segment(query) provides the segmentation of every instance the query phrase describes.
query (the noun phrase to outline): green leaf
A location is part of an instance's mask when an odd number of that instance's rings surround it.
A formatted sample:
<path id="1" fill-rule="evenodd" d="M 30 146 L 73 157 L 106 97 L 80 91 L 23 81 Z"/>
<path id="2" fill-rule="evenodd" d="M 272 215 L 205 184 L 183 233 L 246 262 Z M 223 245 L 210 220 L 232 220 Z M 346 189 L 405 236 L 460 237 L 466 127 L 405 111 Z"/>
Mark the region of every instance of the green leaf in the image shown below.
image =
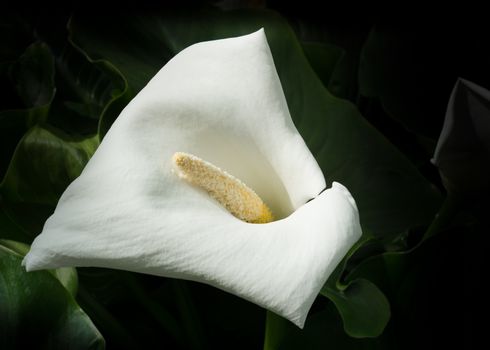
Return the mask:
<path id="1" fill-rule="evenodd" d="M 69 291 L 72 296 L 76 295 L 78 284 L 78 280 L 77 273 L 75 268 L 61 268 L 53 270 L 47 270 L 55 276 L 63 286 Z M 26 244 L 19 242 L 10 240 L 0 239 L 0 245 L 11 250 L 16 253 L 22 256 L 25 256 L 29 250 L 30 246 Z"/>
<path id="2" fill-rule="evenodd" d="M 119 14 L 114 14 L 110 26 L 106 25 L 106 18 L 99 16 L 80 18 L 76 16 L 69 22 L 70 40 L 86 54 L 94 62 L 105 62 L 112 66 L 124 76 L 133 91 L 133 95 L 143 88 L 146 84 L 158 71 L 164 63 L 171 59 L 176 52 L 167 47 L 167 41 L 162 41 L 163 38 L 170 40 L 163 32 L 165 28 L 158 28 L 159 18 L 153 15 L 135 16 L 130 20 Z"/>
<path id="3" fill-rule="evenodd" d="M 385 336 L 381 338 L 365 338 L 359 339 L 353 338 L 347 335 L 341 325 L 342 323 L 333 303 L 328 302 L 326 305 L 318 305 L 316 312 L 310 312 L 304 329 L 301 330 L 286 320 L 276 315 L 271 312 L 267 312 L 265 339 L 264 342 L 264 350 L 293 350 L 306 349 L 310 350 L 331 349 L 354 350 L 384 350 L 395 349 L 393 339 Z"/>
<path id="4" fill-rule="evenodd" d="M 340 290 L 336 288 L 324 287 L 321 293 L 331 300 L 337 308 L 343 320 L 345 332 L 353 337 L 359 338 L 368 337 L 377 337 L 382 333 L 390 318 L 390 306 L 388 301 L 382 292 L 371 282 L 365 279 L 358 279 L 351 282 Z"/>
<path id="5" fill-rule="evenodd" d="M 23 242 L 30 242 L 32 238 L 28 231 L 26 230 L 8 215 L 6 205 L 1 197 L 0 199 L 0 237 L 4 239 L 14 239 Z"/>
<path id="6" fill-rule="evenodd" d="M 44 106 L 48 105 L 52 100 L 54 92 L 53 69 L 53 57 L 49 49 L 46 44 L 38 42 L 28 47 L 17 63 L 12 68 L 11 73 L 15 82 L 15 88 L 25 107 L 30 108 Z"/>
<path id="7" fill-rule="evenodd" d="M 320 79 L 325 87 L 334 95 L 340 97 L 344 97 L 346 94 L 347 87 L 342 85 L 347 83 L 349 80 L 342 76 L 343 72 L 341 69 L 341 62 L 345 54 L 343 49 L 332 44 L 328 44 L 313 42 L 303 42 L 302 45 L 303 52 L 317 75 Z"/>
<path id="8" fill-rule="evenodd" d="M 289 22 L 301 42 L 314 42 L 322 45 L 326 45 L 329 49 L 333 46 L 341 50 L 342 54 L 336 64 L 334 73 L 327 89 L 334 95 L 348 100 L 354 103 L 358 102 L 358 70 L 360 51 L 365 40 L 366 32 L 365 24 L 357 23 L 346 27 L 333 25 L 331 21 L 327 20 L 323 21 L 312 21 L 304 19 L 296 18 L 294 22 Z M 318 66 L 312 61 L 310 61 L 311 66 L 323 81 L 322 75 L 317 70 Z M 307 50 L 305 50 L 306 57 L 310 60 L 310 56 Z"/>
<path id="9" fill-rule="evenodd" d="M 75 268 L 59 268 L 54 270 L 50 270 L 50 271 L 73 297 L 75 297 L 77 293 L 78 287 L 78 277 Z"/>
<path id="10" fill-rule="evenodd" d="M 328 92 L 310 67 L 293 32 L 285 20 L 270 11 L 244 11 L 228 12 L 224 15 L 216 10 L 200 13 L 166 13 L 142 17 L 134 16 L 128 17 L 114 16 L 110 27 L 100 19 L 76 17 L 71 20 L 71 39 L 92 58 L 107 59 L 126 77 L 132 91 L 138 92 L 155 73 L 174 55 L 186 47 L 197 42 L 247 34 L 264 27 L 294 122 L 319 163 L 328 181 L 338 181 L 346 185 L 352 193 L 358 205 L 363 227 L 379 237 L 404 231 L 408 228 L 428 224 L 431 220 L 440 203 L 440 196 L 436 189 L 421 176 L 413 165 L 370 125 L 362 117 L 351 103 L 334 97 Z"/>
<path id="11" fill-rule="evenodd" d="M 78 138 L 70 137 L 53 128 L 36 126 L 29 131 L 19 143 L 7 172 L 0 186 L 1 192 L 4 198 L 12 202 L 31 203 L 52 206 L 56 204 L 61 194 L 74 179 L 79 176 L 85 165 L 98 146 L 98 139 L 97 135 L 87 138 Z"/>
<path id="12" fill-rule="evenodd" d="M 358 206 L 363 229 L 373 233 L 377 237 L 389 236 L 395 233 L 400 233 L 411 227 L 428 224 L 431 220 L 440 203 L 438 191 L 420 175 L 413 165 L 370 125 L 362 117 L 356 108 L 348 102 L 334 97 L 321 87 L 300 55 L 290 52 L 283 55 L 291 59 L 295 58 L 295 62 L 286 62 L 277 64 L 292 114 L 299 130 L 318 161 L 326 177 L 327 182 L 338 181 L 346 185 L 353 195 Z M 298 90 L 305 93 L 298 94 Z M 287 68 L 297 67 L 293 70 Z"/>
<path id="13" fill-rule="evenodd" d="M 11 250 L 21 256 L 25 256 L 28 252 L 30 248 L 29 245 L 20 242 L 9 240 L 0 239 L 0 245 Z"/>
<path id="14" fill-rule="evenodd" d="M 0 198 L 0 238 L 15 240 L 30 244 L 35 236 L 37 236 L 42 230 L 45 221 L 52 213 L 54 209 L 53 205 L 48 205 L 32 203 L 18 203 L 10 201 L 5 198 Z"/>
<path id="15" fill-rule="evenodd" d="M 395 335 L 397 342 L 395 349 L 411 349 L 424 343 L 433 348 L 447 338 L 447 334 L 453 334 L 454 344 L 463 345 L 458 343 L 461 331 L 462 309 L 466 307 L 466 302 L 461 302 L 458 298 L 466 298 L 454 295 L 461 292 L 455 292 L 454 281 L 466 273 L 463 253 L 459 252 L 461 245 L 466 245 L 466 239 L 462 240 L 459 236 L 461 229 L 431 237 L 421 243 L 411 250 L 404 252 L 390 252 L 369 258 L 357 267 L 348 275 L 348 279 L 368 278 L 381 288 L 390 301 L 392 314 L 390 333 Z M 434 252 L 438 252 L 435 259 Z"/>
<path id="16" fill-rule="evenodd" d="M 15 242 L 9 242 L 1 241 L 0 246 L 0 315 L 0 341 L 3 349 L 35 348 L 40 349 L 101 349 L 105 347 L 104 339 L 81 308 L 77 305 L 72 295 L 68 292 L 54 275 L 48 271 L 26 272 L 21 265 L 22 255 L 17 253 L 26 249 Z"/>
<path id="17" fill-rule="evenodd" d="M 321 290 L 320 294 L 331 300 L 334 303 L 342 318 L 345 332 L 349 335 L 356 338 L 373 337 L 378 337 L 384 330 L 390 318 L 390 307 L 389 302 L 379 288 L 371 282 L 365 279 L 350 280 L 344 283 L 342 279 L 348 265 L 352 264 L 353 259 L 356 265 L 359 264 L 355 260 L 362 250 L 377 242 L 374 238 L 365 232 L 360 240 L 351 248 L 342 261 L 331 275 Z"/>
<path id="18" fill-rule="evenodd" d="M 54 60 L 48 47 L 43 43 L 36 43 L 29 46 L 17 61 L 0 65 L 0 81 L 5 81 L 7 92 L 5 101 L 0 100 L 0 178 L 4 174 L 9 160 L 19 140 L 27 129 L 40 122 L 46 120 L 50 104 L 55 94 L 54 79 Z"/>
<path id="19" fill-rule="evenodd" d="M 14 239 L 28 243 L 41 231 L 45 221 L 51 215 L 58 200 L 64 190 L 81 172 L 83 168 L 96 149 L 99 143 L 97 135 L 86 138 L 77 138 L 68 136 L 58 130 L 47 126 L 43 127 L 37 126 L 28 131 L 19 143 L 3 180 L 0 184 L 0 238 Z"/>
<path id="20" fill-rule="evenodd" d="M 124 96 L 127 90 L 127 83 L 120 73 L 113 69 L 109 65 L 102 62 L 95 62 L 91 60 L 72 43 L 67 43 L 56 60 L 57 75 L 56 80 L 58 92 L 54 100 L 48 121 L 53 126 L 78 134 L 96 133 L 98 129 L 101 117 L 108 112 L 109 107 L 117 100 Z"/>

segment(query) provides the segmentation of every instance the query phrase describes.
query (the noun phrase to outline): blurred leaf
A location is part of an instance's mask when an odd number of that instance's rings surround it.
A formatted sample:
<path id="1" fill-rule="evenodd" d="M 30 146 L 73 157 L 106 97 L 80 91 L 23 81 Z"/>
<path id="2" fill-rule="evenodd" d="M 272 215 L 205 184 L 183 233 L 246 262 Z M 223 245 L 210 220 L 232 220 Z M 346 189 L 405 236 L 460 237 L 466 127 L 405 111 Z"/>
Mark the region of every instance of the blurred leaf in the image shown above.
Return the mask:
<path id="1" fill-rule="evenodd" d="M 349 335 L 356 338 L 373 337 L 379 336 L 385 328 L 390 318 L 390 306 L 388 301 L 381 290 L 371 282 L 365 279 L 360 278 L 356 280 L 344 282 L 342 278 L 346 273 L 346 266 L 354 261 L 356 266 L 359 262 L 355 260 L 359 258 L 360 252 L 371 244 L 377 243 L 370 234 L 364 233 L 360 240 L 351 248 L 342 261 L 331 275 L 321 290 L 320 294 L 331 300 L 334 304 L 342 317 L 345 332 Z"/>
<path id="2" fill-rule="evenodd" d="M 270 312 L 267 313 L 265 340 L 264 343 L 264 350 L 310 350 L 331 349 L 354 350 L 389 350 L 394 349 L 392 340 L 387 337 L 374 339 L 370 338 L 358 339 L 350 337 L 345 333 L 341 325 L 341 321 L 332 302 L 326 305 L 322 305 L 318 311 L 308 316 L 308 319 L 303 330 L 301 330 L 286 320 Z"/>
<path id="3" fill-rule="evenodd" d="M 332 94 L 338 97 L 346 97 L 348 86 L 345 85 L 349 82 L 349 77 L 345 77 L 344 70 L 342 69 L 341 62 L 345 54 L 344 50 L 334 45 L 314 42 L 303 42 L 302 47 L 305 55 L 313 69 L 324 85 Z"/>
<path id="4" fill-rule="evenodd" d="M 321 293 L 331 300 L 337 308 L 343 320 L 345 330 L 348 335 L 358 338 L 379 336 L 383 331 L 390 318 L 390 309 L 389 302 L 381 291 L 371 282 L 365 279 L 358 279 L 351 282 L 341 289 L 331 288 L 327 286 L 323 288 Z"/>
<path id="5" fill-rule="evenodd" d="M 46 119 L 50 104 L 55 94 L 54 79 L 54 61 L 49 49 L 44 43 L 36 43 L 29 46 L 19 59 L 12 63 L 0 65 L 0 81 L 5 81 L 7 89 L 6 100 L 0 99 L 0 178 L 3 175 L 17 143 L 27 129 Z"/>
<path id="6" fill-rule="evenodd" d="M 0 245 L 4 247 L 5 248 L 7 248 L 21 256 L 25 256 L 29 250 L 30 246 L 26 244 L 20 242 L 9 240 L 0 239 Z"/>
<path id="7" fill-rule="evenodd" d="M 490 91 L 469 81 L 458 79 L 449 100 L 444 124 L 435 151 L 433 162 L 438 166 L 444 185 L 450 194 L 486 200 L 490 190 Z"/>
<path id="8" fill-rule="evenodd" d="M 324 100 L 330 100 L 329 107 L 317 106 L 317 110 L 323 109 L 330 120 L 320 121 L 316 128 L 312 124 L 308 127 L 300 125 L 308 145 L 315 155 L 326 175 L 327 181 L 338 181 L 346 185 L 355 199 L 359 209 L 362 228 L 371 232 L 377 238 L 392 238 L 392 234 L 401 234 L 409 228 L 426 225 L 431 221 L 441 201 L 438 191 L 420 175 L 412 164 L 364 120 L 353 106 L 341 100 L 326 96 Z"/>
<path id="9" fill-rule="evenodd" d="M 29 108 L 39 107 L 48 105 L 51 101 L 54 94 L 53 65 L 54 63 L 52 54 L 46 44 L 38 42 L 29 46 L 16 64 L 12 67 L 11 71 L 12 79 L 15 85 L 15 89 L 22 102 L 24 107 Z M 32 119 L 28 122 L 32 122 L 37 121 Z"/>
<path id="10" fill-rule="evenodd" d="M 48 122 L 53 125 L 66 131 L 78 134 L 97 133 L 99 120 L 103 114 L 107 112 L 108 107 L 116 100 L 123 96 L 127 89 L 127 83 L 119 73 L 101 63 L 95 63 L 71 43 L 67 43 L 56 60 L 57 75 L 56 80 L 58 93 L 53 103 Z"/>
<path id="11" fill-rule="evenodd" d="M 53 270 L 47 270 L 55 276 L 65 288 L 74 298 L 77 291 L 78 284 L 78 280 L 77 273 L 75 268 L 61 268 Z M 11 240 L 0 239 L 0 245 L 11 250 L 16 253 L 22 256 L 26 255 L 30 248 L 30 246 L 26 244 L 19 242 Z"/>
<path id="12" fill-rule="evenodd" d="M 436 189 L 421 176 L 412 164 L 363 119 L 353 105 L 329 94 L 312 70 L 302 52 L 301 48 L 287 22 L 273 12 L 265 11 L 240 11 L 223 13 L 211 11 L 200 13 L 166 13 L 148 16 L 113 17 L 111 26 L 106 26 L 103 18 L 74 17 L 70 28 L 73 41 L 93 59 L 107 59 L 126 77 L 133 92 L 138 92 L 155 73 L 174 55 L 186 47 L 196 42 L 246 34 L 264 27 L 294 122 L 321 166 L 328 182 L 338 181 L 346 185 L 354 196 L 359 207 L 363 227 L 378 236 L 402 232 L 409 227 L 424 225 L 430 222 L 440 203 L 440 197 Z"/>
<path id="13" fill-rule="evenodd" d="M 358 72 L 359 58 L 363 43 L 364 43 L 367 29 L 366 24 L 350 22 L 347 26 L 338 25 L 335 21 L 326 20 L 314 21 L 299 17 L 296 21 L 290 21 L 291 25 L 295 32 L 301 42 L 314 42 L 331 48 L 332 46 L 341 50 L 342 54 L 337 62 L 336 67 L 328 88 L 331 93 L 336 96 L 357 103 L 358 97 Z M 317 70 L 317 66 L 313 61 L 309 61 L 313 68 L 322 80 L 323 80 Z M 310 58 L 309 52 L 304 52 L 309 60 Z M 329 12 L 331 16 L 335 16 L 333 12 Z"/>
<path id="14" fill-rule="evenodd" d="M 120 72 L 128 82 L 133 96 L 142 89 L 164 64 L 174 56 L 176 52 L 168 46 L 172 39 L 166 35 L 164 26 L 159 28 L 159 17 L 149 14 L 142 16 L 133 16 L 126 18 L 120 14 L 115 14 L 113 18 L 113 25 L 106 26 L 106 18 L 98 16 L 88 17 L 73 17 L 69 24 L 70 38 L 74 45 L 80 48 L 94 62 L 106 62 Z M 195 33 L 191 29 L 188 33 Z"/>
<path id="15" fill-rule="evenodd" d="M 49 271 L 40 271 L 27 273 L 21 265 L 22 255 L 16 252 L 24 249 L 14 242 L 7 242 L 1 241 L 0 246 L 0 314 L 0 344 L 3 349 L 33 348 L 40 349 L 103 349 L 105 345 L 104 340 L 88 317 L 76 303 L 72 296 Z"/>
<path id="16" fill-rule="evenodd" d="M 80 300 L 81 304 L 100 330 L 115 347 L 123 349 L 144 348 L 150 348 L 155 344 L 173 349 L 199 349 L 206 348 L 202 332 L 186 287 L 186 281 L 175 280 L 125 271 L 96 268 L 79 268 L 81 289 Z M 200 298 L 207 300 L 200 292 Z M 226 336 L 220 333 L 220 337 Z"/>
<path id="17" fill-rule="evenodd" d="M 87 60 L 103 72 L 116 83 L 117 89 L 112 92 L 112 97 L 107 103 L 100 117 L 98 127 L 99 137 L 102 139 L 122 110 L 142 87 L 155 75 L 160 66 L 160 60 L 148 61 L 139 61 L 138 52 L 140 45 L 142 51 L 150 51 L 157 56 L 161 53 L 166 63 L 172 56 L 161 44 L 156 43 L 151 38 L 139 37 L 138 33 L 146 30 L 146 18 L 134 16 L 133 21 L 124 21 L 119 23 L 124 27 L 104 26 L 102 17 L 94 17 L 95 30 L 98 31 L 97 25 L 103 26 L 104 30 L 97 33 L 92 30 L 92 26 L 83 29 L 88 31 L 77 32 L 76 18 L 72 18 L 68 25 L 70 36 L 69 41 L 76 49 L 84 55 Z M 82 46 L 87 38 L 94 45 L 93 49 Z M 107 55 L 91 54 L 97 50 L 115 53 Z M 125 30 L 129 38 L 118 35 Z M 135 46 L 124 44 L 128 41 L 133 41 Z M 110 47 L 105 47 L 107 40 L 111 42 Z M 92 39 L 100 35 L 100 40 L 92 40 Z M 130 69 L 126 70 L 126 65 L 129 65 Z M 120 19 L 120 14 L 115 16 Z"/>
<path id="18" fill-rule="evenodd" d="M 133 349 L 140 348 L 144 343 L 141 341 L 139 342 L 134 339 L 132 334 L 134 330 L 133 329 L 129 330 L 121 325 L 121 321 L 129 319 L 133 319 L 134 315 L 130 312 L 131 308 L 124 308 L 127 312 L 126 315 L 130 314 L 130 317 L 126 317 L 122 316 L 117 318 L 110 312 L 93 296 L 85 290 L 82 283 L 79 289 L 78 298 L 80 305 L 90 317 L 93 322 L 104 336 L 108 343 L 115 348 L 120 349 Z M 147 326 L 146 322 L 140 324 L 143 326 Z M 144 340 L 148 338 L 142 337 L 141 340 Z"/>
<path id="19" fill-rule="evenodd" d="M 455 281 L 463 276 L 477 265 L 465 256 L 465 252 L 473 251 L 480 255 L 483 249 L 474 247 L 482 244 L 485 234 L 485 225 L 463 215 L 453 207 L 453 203 L 449 200 L 441 209 L 428 231 L 437 231 L 436 234 L 427 234 L 415 247 L 403 252 L 388 252 L 371 257 L 359 264 L 345 277 L 347 281 L 365 278 L 375 283 L 385 294 L 390 301 L 392 316 L 389 329 L 381 337 L 392 335 L 396 342 L 392 347 L 399 349 L 412 349 L 423 344 L 429 348 L 448 345 L 458 348 L 467 348 L 463 343 L 465 336 L 462 331 L 462 322 L 471 299 L 480 293 L 474 293 L 476 287 L 464 287 L 465 291 L 458 290 L 455 286 Z M 467 299 L 461 293 L 474 295 Z M 465 277 L 465 285 L 472 285 Z M 465 288 L 471 288 L 472 293 L 467 293 Z"/>
<path id="20" fill-rule="evenodd" d="M 27 243 L 31 243 L 32 237 L 27 231 L 8 215 L 6 205 L 0 196 L 0 238 L 5 239 L 16 240 Z"/>
<path id="21" fill-rule="evenodd" d="M 81 172 L 83 168 L 98 146 L 98 135 L 88 138 L 78 138 L 70 137 L 53 128 L 36 126 L 31 129 L 22 139 L 19 143 L 6 173 L 0 185 L 0 238 L 12 239 L 30 243 L 35 236 L 40 233 L 47 218 L 52 214 L 60 196 L 66 188 Z"/>
<path id="22" fill-rule="evenodd" d="M 41 232 L 46 219 L 54 212 L 54 206 L 50 205 L 31 203 L 14 202 L 10 201 L 5 198 L 1 198 L 0 205 L 1 210 L 0 213 L 1 223 L 6 225 L 4 227 L 0 226 L 0 238 L 15 240 L 30 244 L 35 236 L 36 236 Z"/>
<path id="23" fill-rule="evenodd" d="M 10 201 L 55 206 L 61 194 L 74 179 L 79 176 L 86 163 L 95 151 L 98 145 L 97 135 L 89 138 L 82 138 L 78 139 L 70 137 L 52 128 L 36 126 L 29 131 L 19 143 L 7 172 L 0 186 L 1 194 Z"/>
<path id="24" fill-rule="evenodd" d="M 60 268 L 53 270 L 49 270 L 58 280 L 73 297 L 75 297 L 77 293 L 78 287 L 78 278 L 77 273 L 75 268 Z"/>

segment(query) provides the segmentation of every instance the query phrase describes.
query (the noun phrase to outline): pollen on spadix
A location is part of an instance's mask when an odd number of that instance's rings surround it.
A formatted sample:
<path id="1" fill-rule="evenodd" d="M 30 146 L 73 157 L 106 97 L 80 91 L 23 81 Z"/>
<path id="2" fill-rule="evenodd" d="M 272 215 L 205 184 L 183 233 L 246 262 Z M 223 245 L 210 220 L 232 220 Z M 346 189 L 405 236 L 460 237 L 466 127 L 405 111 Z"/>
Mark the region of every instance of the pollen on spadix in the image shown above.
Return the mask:
<path id="1" fill-rule="evenodd" d="M 218 167 L 198 157 L 188 153 L 178 152 L 173 155 L 173 161 L 177 174 L 182 178 L 194 185 L 203 189 L 212 197 L 225 207 L 228 211 L 236 217 L 244 221 L 251 223 L 266 223 L 274 220 L 273 216 L 269 208 L 255 192 L 241 181 Z"/>

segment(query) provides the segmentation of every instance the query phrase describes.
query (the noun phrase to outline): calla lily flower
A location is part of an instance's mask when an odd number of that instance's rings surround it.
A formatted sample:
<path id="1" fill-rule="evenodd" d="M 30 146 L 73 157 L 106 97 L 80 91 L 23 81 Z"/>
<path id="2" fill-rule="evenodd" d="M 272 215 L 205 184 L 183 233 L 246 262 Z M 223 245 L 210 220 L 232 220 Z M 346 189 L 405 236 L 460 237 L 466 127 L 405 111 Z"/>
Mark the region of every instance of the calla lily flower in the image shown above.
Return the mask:
<path id="1" fill-rule="evenodd" d="M 46 222 L 42 232 L 35 240 L 24 261 L 27 271 L 72 266 L 91 266 L 111 268 L 203 282 L 234 294 L 281 315 L 301 327 L 315 298 L 331 273 L 361 234 L 357 207 L 348 190 L 336 181 L 328 190 L 322 171 L 292 122 L 264 30 L 245 36 L 199 43 L 185 49 L 168 62 L 122 112 L 81 174 L 64 192 L 53 215 Z"/>

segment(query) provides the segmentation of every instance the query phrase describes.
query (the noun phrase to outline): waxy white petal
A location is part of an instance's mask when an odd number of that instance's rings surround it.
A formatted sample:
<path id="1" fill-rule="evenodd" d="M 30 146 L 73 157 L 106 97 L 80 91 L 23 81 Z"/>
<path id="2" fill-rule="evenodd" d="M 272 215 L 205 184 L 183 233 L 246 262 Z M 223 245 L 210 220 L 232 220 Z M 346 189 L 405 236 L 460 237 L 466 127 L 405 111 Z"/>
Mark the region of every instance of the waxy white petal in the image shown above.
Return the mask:
<path id="1" fill-rule="evenodd" d="M 65 266 L 99 266 L 198 281 L 212 285 L 251 301 L 287 318 L 302 328 L 311 304 L 330 274 L 361 233 L 356 205 L 346 188 L 337 183 L 319 195 L 326 185 L 323 174 L 292 122 L 264 32 L 261 30 L 251 35 L 196 44 L 184 50 L 166 64 L 119 116 L 79 178 L 68 187 L 24 260 L 28 271 Z M 235 176 L 252 188 L 269 207 L 278 221 L 265 224 L 251 224 L 237 219 L 205 192 L 181 180 L 172 171 L 172 156 L 177 152 L 187 152 L 206 160 Z"/>

